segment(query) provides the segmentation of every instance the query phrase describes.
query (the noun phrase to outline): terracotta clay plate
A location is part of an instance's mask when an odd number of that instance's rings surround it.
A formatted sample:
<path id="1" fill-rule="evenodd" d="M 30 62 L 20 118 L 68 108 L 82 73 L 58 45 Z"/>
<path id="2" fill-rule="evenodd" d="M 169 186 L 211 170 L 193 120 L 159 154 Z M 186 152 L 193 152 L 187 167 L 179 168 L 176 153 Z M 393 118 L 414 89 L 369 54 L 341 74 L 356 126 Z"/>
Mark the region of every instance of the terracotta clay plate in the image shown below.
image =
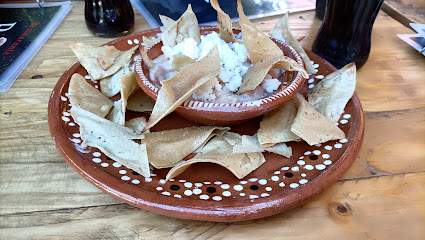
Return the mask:
<path id="1" fill-rule="evenodd" d="M 363 138 L 364 125 L 363 112 L 358 98 L 355 94 L 348 104 L 338 123 L 340 128 L 346 133 L 346 139 L 331 141 L 320 145 L 310 146 L 304 142 L 287 144 L 293 148 L 293 156 L 289 159 L 275 154 L 265 153 L 266 163 L 243 179 L 239 180 L 226 169 L 218 165 L 205 163 L 194 164 L 182 174 L 170 181 L 164 181 L 168 169 L 154 170 L 152 177 L 146 178 L 108 158 L 96 148 L 82 146 L 78 128 L 69 113 L 69 100 L 67 96 L 69 81 L 73 73 L 79 73 L 88 78 L 86 70 L 76 61 L 59 80 L 52 93 L 48 108 L 48 118 L 51 135 L 58 150 L 64 158 L 76 171 L 101 190 L 121 200 L 139 208 L 174 217 L 223 222 L 256 219 L 279 213 L 300 205 L 319 193 L 336 181 L 347 171 L 357 157 Z M 326 75 L 336 70 L 334 67 L 314 54 L 308 52 L 319 71 L 317 75 L 311 75 L 300 92 L 305 93 Z M 199 125 L 188 121 L 175 114 L 170 114 L 151 130 L 155 131 Z M 132 34 L 108 43 L 122 50 L 128 49 L 141 41 L 143 35 L 152 36 L 156 34 L 156 29 L 144 32 Z M 232 127 L 232 131 L 242 134 L 253 134 L 257 131 L 261 116 Z M 144 114 L 128 112 L 128 119 Z M 95 86 L 99 87 L 99 82 L 89 81 Z"/>

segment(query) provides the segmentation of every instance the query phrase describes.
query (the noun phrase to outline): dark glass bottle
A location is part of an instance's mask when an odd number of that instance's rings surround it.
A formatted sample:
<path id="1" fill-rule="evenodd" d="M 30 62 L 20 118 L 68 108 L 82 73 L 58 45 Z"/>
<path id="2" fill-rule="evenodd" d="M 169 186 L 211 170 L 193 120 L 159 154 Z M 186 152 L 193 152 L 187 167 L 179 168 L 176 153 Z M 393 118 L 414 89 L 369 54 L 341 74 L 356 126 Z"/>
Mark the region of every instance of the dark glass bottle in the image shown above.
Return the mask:
<path id="1" fill-rule="evenodd" d="M 312 48 L 313 52 L 326 59 L 336 67 L 340 68 L 351 62 L 355 62 L 358 69 L 367 61 L 370 52 L 371 42 L 371 34 L 373 25 L 380 8 L 384 0 L 327 0 L 327 5 L 325 17 L 321 27 L 317 35 Z"/>
<path id="2" fill-rule="evenodd" d="M 328 0 L 316 0 L 316 10 L 315 8 L 316 17 L 321 20 L 323 20 L 325 14 L 326 6 L 326 1 Z"/>
<path id="3" fill-rule="evenodd" d="M 91 32 L 97 36 L 106 37 L 113 37 L 122 36 L 132 32 L 134 24 L 134 13 L 131 4 L 129 0 L 85 0 L 85 18 L 87 27 Z"/>

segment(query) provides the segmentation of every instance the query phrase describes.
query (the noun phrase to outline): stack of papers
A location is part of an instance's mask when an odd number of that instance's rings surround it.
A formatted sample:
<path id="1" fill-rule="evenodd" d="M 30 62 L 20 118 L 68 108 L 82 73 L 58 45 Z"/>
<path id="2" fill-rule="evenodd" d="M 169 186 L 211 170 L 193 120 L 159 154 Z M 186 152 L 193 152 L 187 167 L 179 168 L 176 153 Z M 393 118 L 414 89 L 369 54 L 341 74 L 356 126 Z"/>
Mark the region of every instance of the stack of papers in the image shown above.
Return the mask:
<path id="1" fill-rule="evenodd" d="M 425 56 L 425 24 L 422 24 L 410 23 L 410 26 L 418 33 L 414 34 L 398 34 L 397 36 Z"/>

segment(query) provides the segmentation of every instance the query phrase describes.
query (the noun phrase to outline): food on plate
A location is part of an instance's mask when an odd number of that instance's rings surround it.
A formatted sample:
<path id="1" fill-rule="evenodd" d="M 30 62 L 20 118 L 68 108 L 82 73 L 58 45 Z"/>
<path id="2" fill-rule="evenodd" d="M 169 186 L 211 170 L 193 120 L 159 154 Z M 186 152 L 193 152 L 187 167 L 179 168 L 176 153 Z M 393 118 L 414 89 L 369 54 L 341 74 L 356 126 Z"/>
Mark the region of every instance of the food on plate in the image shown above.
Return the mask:
<path id="1" fill-rule="evenodd" d="M 293 98 L 285 103 L 280 107 L 264 115 L 259 128 L 257 132 L 258 136 L 258 141 L 262 147 L 269 147 L 279 143 L 282 143 L 302 140 L 290 130 L 298 111 Z"/>
<path id="2" fill-rule="evenodd" d="M 288 17 L 288 13 L 287 11 L 284 15 L 278 22 L 274 27 L 274 28 L 270 30 L 269 34 L 273 37 L 286 43 L 294 48 L 300 55 L 302 57 L 305 64 L 306 69 L 309 74 L 314 74 L 318 71 L 314 67 L 306 53 L 299 42 L 299 40 L 294 37 L 290 30 L 289 25 Z"/>
<path id="3" fill-rule="evenodd" d="M 174 110 L 179 106 L 200 86 L 220 73 L 220 67 L 218 47 L 214 47 L 207 55 L 198 61 L 190 64 L 188 66 L 171 78 L 166 80 L 162 81 L 162 86 L 158 93 L 158 96 L 147 125 L 145 126 L 145 130 L 149 129 L 152 127 L 163 118 Z"/>
<path id="4" fill-rule="evenodd" d="M 85 78 L 79 74 L 77 73 L 72 75 L 69 86 L 68 91 L 70 103 L 74 106 L 82 108 L 97 115 L 101 117 L 105 117 L 113 105 L 112 101 L 87 82 Z"/>
<path id="5" fill-rule="evenodd" d="M 131 58 L 134 52 L 138 47 L 138 45 L 126 51 L 120 51 L 113 46 L 107 46 L 95 47 L 81 43 L 71 43 L 70 46 L 72 50 L 79 60 L 81 64 L 87 71 L 93 80 L 99 80 L 104 78 L 110 76 L 115 73 L 125 65 Z"/>
<path id="6" fill-rule="evenodd" d="M 160 87 L 156 101 L 149 98 L 140 88 L 135 78 L 133 54 L 137 47 L 122 52 L 111 46 L 95 48 L 82 44 L 75 44 L 71 46 L 83 66 L 90 75 L 93 81 L 100 80 L 100 91 L 92 86 L 83 76 L 76 74 L 72 76 L 69 87 L 69 97 L 72 107 L 70 111 L 71 115 L 79 126 L 83 145 L 99 148 L 105 155 L 146 177 L 150 176 L 150 166 L 157 169 L 171 168 L 166 177 L 167 180 L 174 178 L 196 163 L 215 163 L 227 168 L 240 180 L 259 167 L 266 161 L 263 152 L 268 152 L 291 158 L 293 149 L 285 143 L 304 140 L 309 146 L 345 137 L 344 132 L 333 123 L 334 119 L 338 119 L 353 94 L 355 86 L 355 65 L 348 65 L 342 69 L 325 77 L 308 95 L 308 101 L 300 94 L 273 111 L 264 115 L 257 133 L 250 135 L 241 135 L 231 131 L 230 127 L 222 126 L 209 126 L 189 127 L 153 132 L 149 130 L 189 98 L 211 102 L 231 103 L 261 98 L 286 85 L 278 78 L 287 71 L 299 71 L 304 78 L 308 77 L 307 71 L 295 61 L 283 55 L 282 51 L 274 42 L 247 19 L 238 0 L 238 9 L 242 31 L 242 39 L 233 34 L 229 16 L 222 11 L 217 0 L 212 0 L 211 5 L 217 10 L 220 33 L 213 32 L 201 36 L 196 18 L 190 5 L 184 14 L 176 21 L 161 15 L 163 24 L 161 37 L 163 54 L 152 60 L 148 56 L 146 49 L 157 43 L 157 39 L 145 38 L 140 50 L 144 63 L 151 67 L 150 76 Z M 273 32 L 281 34 L 287 42 L 292 43 L 295 39 L 289 31 L 286 15 Z M 149 119 L 142 117 L 131 118 L 125 115 L 127 111 L 142 112 L 151 112 Z"/>
<path id="7" fill-rule="evenodd" d="M 105 119 L 83 109 L 73 106 L 70 111 L 72 116 L 77 124 L 80 126 L 80 133 L 83 140 L 82 145 L 85 146 L 95 147 L 99 149 L 107 156 L 146 177 L 150 177 L 150 171 L 146 148 L 146 144 L 139 144 L 132 140 L 135 139 L 142 139 L 143 135 L 138 134 L 134 131 L 128 128 Z"/>
<path id="8" fill-rule="evenodd" d="M 319 112 L 328 118 L 332 123 L 337 123 L 348 101 L 350 100 L 354 93 L 356 85 L 356 66 L 354 63 L 350 63 L 342 68 L 328 75 L 315 86 L 308 95 L 308 102 Z"/>
<path id="9" fill-rule="evenodd" d="M 226 127 L 206 126 L 202 126 L 200 127 L 191 127 L 169 130 L 158 132 L 153 132 L 145 135 L 145 141 L 148 152 L 148 157 L 152 166 L 156 168 L 165 168 L 172 167 L 199 148 L 203 146 L 209 140 L 216 135 L 221 136 L 231 128 Z"/>
<path id="10" fill-rule="evenodd" d="M 311 105 L 306 101 L 302 95 L 297 94 L 294 99 L 298 110 L 297 114 L 291 126 L 291 131 L 295 134 L 300 137 L 310 145 L 313 145 L 326 142 L 332 140 L 341 139 L 345 138 L 345 133 L 341 129 L 320 113 Z"/>

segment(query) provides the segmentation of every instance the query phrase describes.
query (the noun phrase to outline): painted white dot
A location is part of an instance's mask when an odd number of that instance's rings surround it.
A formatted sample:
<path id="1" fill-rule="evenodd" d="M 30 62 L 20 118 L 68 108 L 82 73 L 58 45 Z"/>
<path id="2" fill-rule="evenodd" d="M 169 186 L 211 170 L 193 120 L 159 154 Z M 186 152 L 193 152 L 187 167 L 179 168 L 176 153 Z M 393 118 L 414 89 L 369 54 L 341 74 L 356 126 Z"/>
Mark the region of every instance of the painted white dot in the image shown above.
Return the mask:
<path id="1" fill-rule="evenodd" d="M 340 149 L 338 148 L 342 148 L 342 144 L 338 143 L 337 142 L 334 146 L 334 147 Z"/>
<path id="2" fill-rule="evenodd" d="M 207 184 L 211 184 L 211 182 L 204 182 L 204 184 L 209 185 Z"/>
<path id="3" fill-rule="evenodd" d="M 283 182 L 279 183 L 280 188 L 281 187 L 284 187 L 286 185 L 284 184 L 286 183 Z"/>
<path id="4" fill-rule="evenodd" d="M 272 188 L 270 187 L 266 187 L 265 190 L 268 191 L 272 191 Z"/>
<path id="5" fill-rule="evenodd" d="M 297 183 L 291 183 L 289 186 L 292 188 L 296 188 L 300 185 Z"/>
<path id="6" fill-rule="evenodd" d="M 263 185 L 267 184 L 267 180 L 265 179 L 261 179 L 257 182 L 261 185 Z"/>
<path id="7" fill-rule="evenodd" d="M 271 195 L 267 193 L 263 193 L 262 192 L 261 197 L 267 197 Z"/>
<path id="8" fill-rule="evenodd" d="M 332 146 L 328 145 L 327 144 L 324 148 L 327 150 L 332 150 Z"/>
<path id="9" fill-rule="evenodd" d="M 315 63 L 317 64 L 313 64 L 313 68 L 318 68 L 319 66 L 319 64 Z"/>
<path id="10" fill-rule="evenodd" d="M 279 171 L 275 171 L 274 174 L 280 174 L 282 172 Z"/>
<path id="11" fill-rule="evenodd" d="M 327 167 L 323 164 L 319 164 L 315 166 L 317 170 L 323 170 Z"/>
<path id="12" fill-rule="evenodd" d="M 202 187 L 204 185 L 201 183 L 195 183 L 194 185 L 197 187 Z"/>
<path id="13" fill-rule="evenodd" d="M 310 151 L 307 151 L 303 154 L 305 155 L 309 155 L 313 152 Z"/>
<path id="14" fill-rule="evenodd" d="M 339 123 L 335 123 L 336 126 L 339 126 Z"/>
<path id="15" fill-rule="evenodd" d="M 304 168 L 308 170 L 312 170 L 315 168 L 311 165 L 306 165 Z"/>
<path id="16" fill-rule="evenodd" d="M 260 198 L 256 195 L 249 195 L 250 199 L 255 199 Z"/>
<path id="17" fill-rule="evenodd" d="M 315 62 L 310 60 L 311 64 L 315 64 L 313 63 Z"/>
<path id="18" fill-rule="evenodd" d="M 122 174 L 126 174 L 128 172 L 125 170 L 120 170 L 119 173 Z"/>
<path id="19" fill-rule="evenodd" d="M 247 184 L 249 182 L 247 181 L 240 181 L 240 184 Z"/>
<path id="20" fill-rule="evenodd" d="M 72 142 L 77 143 L 81 143 L 81 140 L 79 139 L 71 139 Z"/>
<path id="21" fill-rule="evenodd" d="M 133 43 L 130 39 L 126 42 L 130 45 L 134 44 Z"/>
<path id="22" fill-rule="evenodd" d="M 298 159 L 297 164 L 303 166 L 301 165 L 305 165 L 305 161 L 301 160 L 299 160 Z"/>
<path id="23" fill-rule="evenodd" d="M 133 40 L 135 44 L 139 44 L 139 40 L 137 39 L 135 39 Z"/>
<path id="24" fill-rule="evenodd" d="M 332 161 L 330 160 L 326 160 L 323 162 L 325 165 L 329 165 L 332 164 Z"/>
<path id="25" fill-rule="evenodd" d="M 271 179 L 273 181 L 279 181 L 279 177 L 277 176 L 272 176 Z"/>
<path id="26" fill-rule="evenodd" d="M 349 120 L 343 119 L 339 122 L 342 124 L 345 124 L 349 122 L 347 121 Z"/>
<path id="27" fill-rule="evenodd" d="M 182 196 L 178 194 L 175 194 L 174 197 L 178 198 L 182 198 Z"/>
<path id="28" fill-rule="evenodd" d="M 89 80 L 90 79 L 92 78 L 88 75 L 85 75 L 85 79 Z"/>
<path id="29" fill-rule="evenodd" d="M 321 144 L 320 143 L 313 146 L 319 147 L 323 144 Z"/>
<path id="30" fill-rule="evenodd" d="M 125 181 L 131 180 L 130 179 L 130 177 L 128 176 L 122 176 L 121 179 Z"/>
<path id="31" fill-rule="evenodd" d="M 313 154 L 318 155 L 322 154 L 321 153 L 321 151 L 319 150 L 315 150 L 314 149 Z"/>
<path id="32" fill-rule="evenodd" d="M 174 182 L 176 180 L 174 178 L 172 179 L 167 180 L 170 182 Z"/>
<path id="33" fill-rule="evenodd" d="M 310 89 L 311 89 L 316 85 L 312 84 L 311 84 L 307 87 Z"/>
<path id="34" fill-rule="evenodd" d="M 233 188 L 237 191 L 239 191 L 243 190 L 243 186 L 239 185 L 235 185 Z"/>
<path id="35" fill-rule="evenodd" d="M 109 165 L 110 164 L 103 162 L 105 163 L 101 163 L 101 166 L 104 167 L 108 167 Z"/>
<path id="36" fill-rule="evenodd" d="M 62 120 L 66 122 L 69 122 L 70 120 L 71 119 L 65 116 L 62 116 Z"/>
<path id="37" fill-rule="evenodd" d="M 222 183 L 221 181 L 215 181 L 214 184 L 219 185 L 223 184 Z"/>
<path id="38" fill-rule="evenodd" d="M 183 179 L 182 179 L 178 181 L 181 182 L 183 183 L 187 181 Z"/>
<path id="39" fill-rule="evenodd" d="M 160 179 L 159 182 L 161 184 L 165 184 L 166 183 L 165 179 Z"/>
<path id="40" fill-rule="evenodd" d="M 139 184 L 141 182 L 139 180 L 135 179 L 131 181 L 133 182 L 131 183 L 135 184 Z"/>
<path id="41" fill-rule="evenodd" d="M 249 179 L 250 182 L 254 182 L 258 180 L 257 178 L 253 178 Z"/>
<path id="42" fill-rule="evenodd" d="M 152 178 L 148 177 L 145 177 L 145 182 L 152 182 Z"/>
<path id="43" fill-rule="evenodd" d="M 68 97 L 69 97 L 69 93 L 65 93 L 65 96 Z"/>
<path id="44" fill-rule="evenodd" d="M 63 112 L 63 115 L 66 116 L 70 116 L 71 114 L 67 112 Z"/>
<path id="45" fill-rule="evenodd" d="M 231 192 L 229 191 L 224 191 L 223 190 L 222 195 L 227 197 L 231 196 Z"/>
<path id="46" fill-rule="evenodd" d="M 156 187 L 156 190 L 161 191 L 164 189 L 161 187 Z"/>
<path id="47" fill-rule="evenodd" d="M 324 75 L 318 75 L 314 78 L 321 79 L 325 78 L 324 77 Z"/>
<path id="48" fill-rule="evenodd" d="M 304 156 L 300 156 L 299 159 L 304 159 Z"/>
<path id="49" fill-rule="evenodd" d="M 310 79 L 309 78 L 308 83 L 312 83 L 316 80 L 313 79 Z"/>
<path id="50" fill-rule="evenodd" d="M 246 196 L 246 195 L 247 194 L 243 193 L 238 194 L 243 197 Z"/>
<path id="51" fill-rule="evenodd" d="M 306 177 L 306 174 L 304 173 L 301 174 L 302 177 Z"/>
<path id="52" fill-rule="evenodd" d="M 185 182 L 184 185 L 186 188 L 190 188 L 194 185 L 190 182 Z"/>
<path id="53" fill-rule="evenodd" d="M 339 140 L 340 143 L 344 143 L 348 142 L 348 139 L 343 139 Z"/>
<path id="54" fill-rule="evenodd" d="M 211 198 L 214 199 L 212 200 L 218 201 L 222 200 L 222 197 L 219 196 L 215 196 Z"/>
<path id="55" fill-rule="evenodd" d="M 61 100 L 63 101 L 67 101 L 67 98 L 63 96 L 61 96 Z"/>
<path id="56" fill-rule="evenodd" d="M 185 190 L 184 193 L 186 196 L 191 196 L 193 194 L 191 190 Z"/>
<path id="57" fill-rule="evenodd" d="M 308 180 L 306 179 L 302 179 L 298 182 L 301 184 L 304 184 L 308 182 Z"/>
<path id="58" fill-rule="evenodd" d="M 169 196 L 172 194 L 169 192 L 165 191 L 161 193 L 164 195 Z"/>
<path id="59" fill-rule="evenodd" d="M 295 172 L 298 172 L 299 171 L 299 167 L 297 166 L 293 167 L 290 169 Z"/>
<path id="60" fill-rule="evenodd" d="M 117 168 L 121 167 L 122 165 L 122 164 L 118 162 L 114 162 L 112 165 Z"/>
<path id="61" fill-rule="evenodd" d="M 325 159 L 331 158 L 330 157 L 330 155 L 328 154 L 324 154 L 321 156 Z"/>
<path id="62" fill-rule="evenodd" d="M 93 158 L 92 161 L 96 163 L 99 163 L 103 161 L 99 158 Z"/>
<path id="63" fill-rule="evenodd" d="M 344 119 L 348 119 L 352 117 L 351 116 L 350 114 L 344 114 L 343 117 Z"/>
<path id="64" fill-rule="evenodd" d="M 200 189 L 194 189 L 193 192 L 195 195 L 198 195 L 202 193 L 202 190 Z"/>
<path id="65" fill-rule="evenodd" d="M 209 196 L 204 194 L 205 195 L 200 195 L 199 198 L 203 200 L 208 200 L 209 198 Z"/>
<path id="66" fill-rule="evenodd" d="M 69 103 L 68 106 L 72 107 L 72 105 L 73 104 Z"/>
<path id="67" fill-rule="evenodd" d="M 152 172 L 151 171 L 150 176 L 157 176 L 157 174 L 156 174 Z"/>
<path id="68" fill-rule="evenodd" d="M 222 184 L 221 187 L 223 189 L 228 189 L 231 187 L 227 184 Z"/>
<path id="69" fill-rule="evenodd" d="M 284 171 L 289 170 L 289 167 L 283 167 L 280 169 Z"/>
<path id="70" fill-rule="evenodd" d="M 95 85 L 95 88 L 98 89 L 100 87 L 97 85 Z"/>
<path id="71" fill-rule="evenodd" d="M 99 152 L 94 152 L 92 155 L 95 157 L 100 157 L 101 155 L 101 153 Z"/>
<path id="72" fill-rule="evenodd" d="M 71 122 L 70 121 L 69 126 L 75 126 L 75 123 Z"/>

